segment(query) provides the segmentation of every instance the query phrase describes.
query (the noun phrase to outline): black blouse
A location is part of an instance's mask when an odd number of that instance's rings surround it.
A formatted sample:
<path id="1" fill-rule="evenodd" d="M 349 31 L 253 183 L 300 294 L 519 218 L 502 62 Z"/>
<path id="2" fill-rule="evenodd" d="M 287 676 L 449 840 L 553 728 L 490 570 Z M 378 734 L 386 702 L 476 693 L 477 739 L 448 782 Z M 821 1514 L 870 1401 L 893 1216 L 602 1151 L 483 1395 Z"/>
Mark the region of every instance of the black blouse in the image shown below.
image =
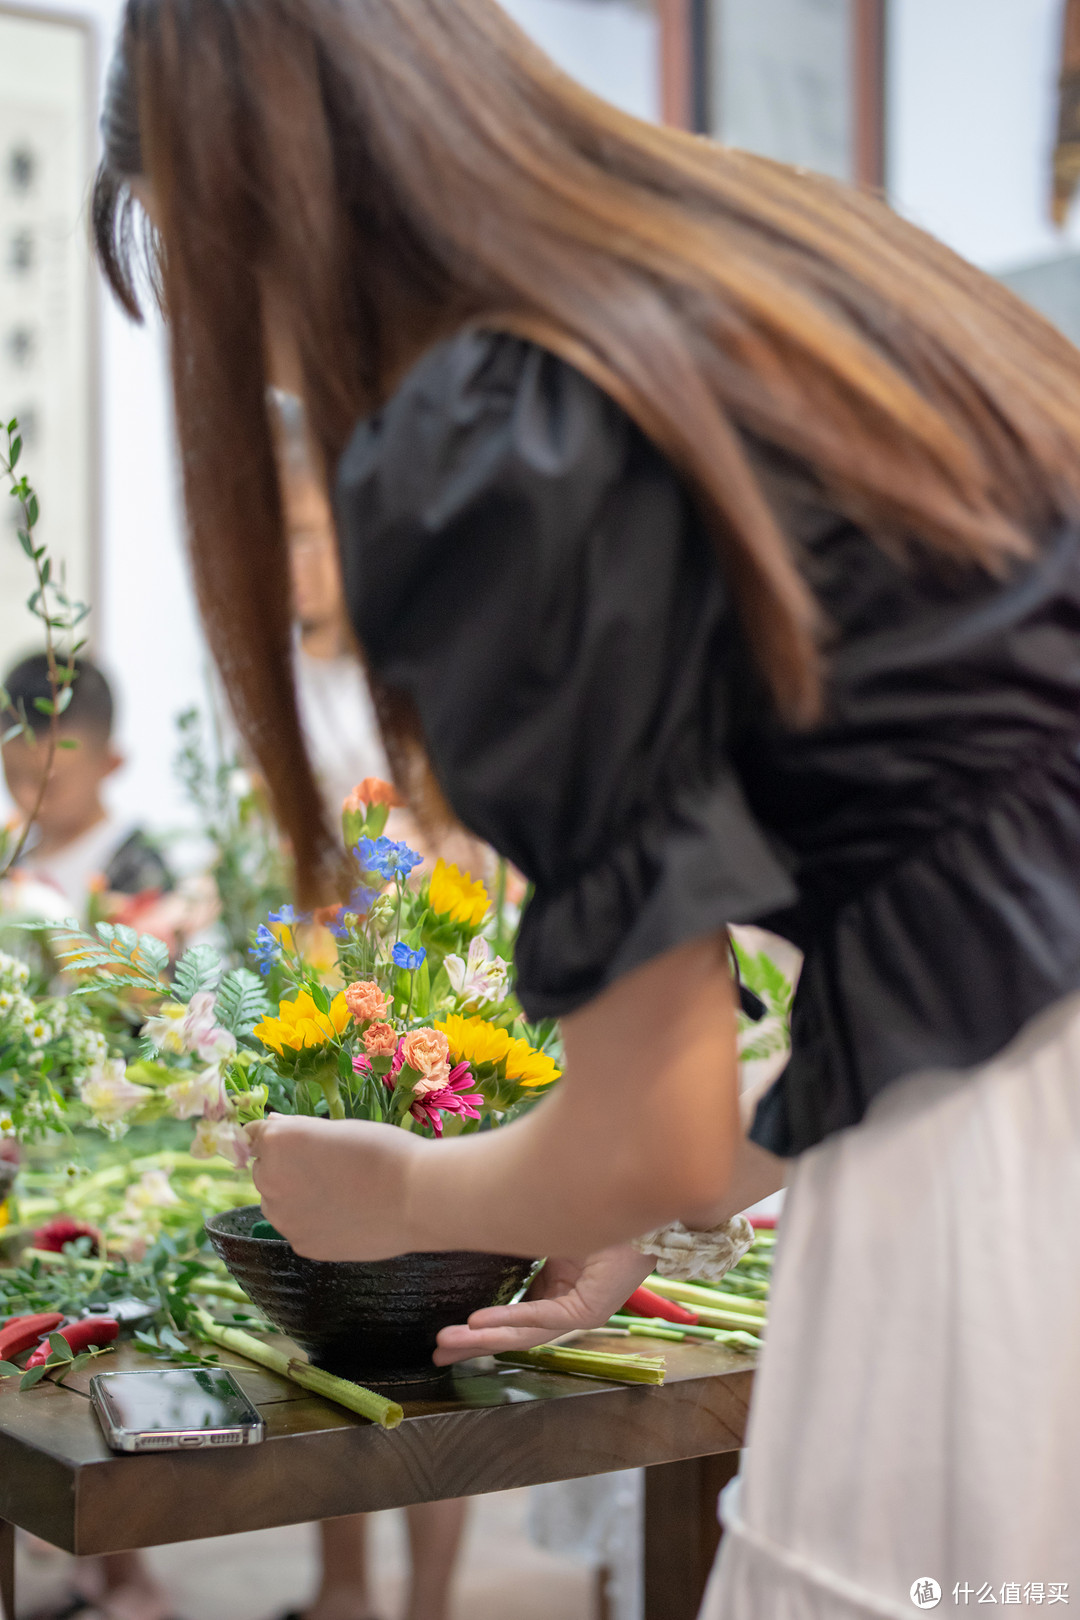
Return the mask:
<path id="1" fill-rule="evenodd" d="M 998 1051 L 1034 1013 L 1080 985 L 1080 561 L 1077 529 L 1064 530 L 1006 582 L 897 560 L 816 497 L 812 483 L 766 451 L 756 450 L 760 474 L 832 628 L 827 721 L 805 735 L 777 724 L 746 654 L 716 556 L 692 500 L 667 462 L 611 399 L 559 357 L 515 337 L 471 331 L 428 352 L 379 415 L 359 425 L 338 468 L 337 513 L 349 610 L 374 671 L 414 700 L 443 792 L 462 822 L 512 860 L 536 886 L 517 943 L 518 992 L 531 1018 L 567 1013 L 649 958 L 729 923 L 756 921 L 794 940 L 807 957 L 795 1000 L 791 1062 L 759 1108 L 753 1136 L 787 1156 L 860 1119 L 873 1096 L 892 1080 L 922 1069 L 976 1065 Z"/>

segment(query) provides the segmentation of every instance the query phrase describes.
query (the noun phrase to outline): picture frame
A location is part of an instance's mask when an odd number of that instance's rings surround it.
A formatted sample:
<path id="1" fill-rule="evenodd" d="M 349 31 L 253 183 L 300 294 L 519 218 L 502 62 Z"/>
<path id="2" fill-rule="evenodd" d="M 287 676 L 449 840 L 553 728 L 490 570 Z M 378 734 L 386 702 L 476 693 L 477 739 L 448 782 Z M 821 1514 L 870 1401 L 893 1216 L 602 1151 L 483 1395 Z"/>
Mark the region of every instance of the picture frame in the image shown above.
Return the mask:
<path id="1" fill-rule="evenodd" d="M 69 595 L 92 604 L 98 592 L 100 547 L 99 442 L 100 393 L 97 288 L 92 264 L 87 208 L 96 160 L 97 41 L 90 18 L 0 1 L 0 419 L 18 418 L 24 446 L 20 464 L 40 498 L 39 537 L 63 572 Z M 17 540 L 18 503 L 0 494 L 0 664 L 5 668 L 38 643 L 26 607 L 33 577 Z"/>
<path id="2" fill-rule="evenodd" d="M 739 147 L 876 188 L 885 184 L 884 66 L 887 0 L 657 0 L 661 28 L 663 101 L 666 120 Z"/>

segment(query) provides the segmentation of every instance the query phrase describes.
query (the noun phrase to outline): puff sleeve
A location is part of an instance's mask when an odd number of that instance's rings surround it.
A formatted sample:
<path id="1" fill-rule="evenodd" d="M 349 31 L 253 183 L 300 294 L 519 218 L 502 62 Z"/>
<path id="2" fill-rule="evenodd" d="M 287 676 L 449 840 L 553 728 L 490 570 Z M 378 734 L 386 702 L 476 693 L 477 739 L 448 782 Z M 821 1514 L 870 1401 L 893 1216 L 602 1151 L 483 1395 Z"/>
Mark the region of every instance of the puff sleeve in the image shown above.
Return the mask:
<path id="1" fill-rule="evenodd" d="M 783 858 L 750 814 L 728 752 L 733 690 L 743 659 L 720 572 L 691 501 L 667 463 L 614 403 L 579 372 L 546 350 L 505 334 L 468 332 L 428 352 L 380 414 L 357 427 L 338 468 L 335 502 L 349 612 L 373 671 L 416 703 L 435 775 L 461 822 L 508 857 L 534 884 L 517 946 L 518 992 L 530 1018 L 563 1014 L 583 1004 L 620 975 L 678 945 L 729 923 L 763 917 L 792 903 L 796 895 Z"/>

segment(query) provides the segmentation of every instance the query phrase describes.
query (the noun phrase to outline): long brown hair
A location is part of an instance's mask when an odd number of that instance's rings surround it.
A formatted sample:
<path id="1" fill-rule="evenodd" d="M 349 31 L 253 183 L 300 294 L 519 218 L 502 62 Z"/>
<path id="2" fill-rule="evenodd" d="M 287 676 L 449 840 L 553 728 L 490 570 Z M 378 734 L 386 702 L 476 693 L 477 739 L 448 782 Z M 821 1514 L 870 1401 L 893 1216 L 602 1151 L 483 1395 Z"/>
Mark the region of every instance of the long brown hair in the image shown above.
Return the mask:
<path id="1" fill-rule="evenodd" d="M 278 817 L 293 841 L 302 893 L 325 888 L 331 840 L 302 744 L 291 678 L 287 568 L 260 327 L 260 276 L 270 282 L 291 318 L 315 443 L 331 473 L 357 419 L 380 404 L 424 346 L 472 321 L 524 333 L 562 353 L 616 398 L 691 484 L 708 519 L 755 655 L 783 716 L 797 724 L 818 714 L 821 688 L 814 603 L 749 463 L 743 431 L 803 461 L 829 500 L 883 539 L 916 542 L 952 557 L 998 568 L 1080 498 L 1080 356 L 1048 325 L 1002 288 L 864 193 L 624 115 L 556 70 L 491 0 L 128 0 L 103 126 L 107 145 L 93 205 L 98 252 L 118 298 L 138 318 L 138 229 L 127 178 L 144 173 L 153 189 L 159 235 L 148 258 L 171 326 L 174 383 L 195 577 L 205 625 L 243 734 L 267 776 Z M 408 731 L 407 720 L 386 703 L 391 733 Z"/>

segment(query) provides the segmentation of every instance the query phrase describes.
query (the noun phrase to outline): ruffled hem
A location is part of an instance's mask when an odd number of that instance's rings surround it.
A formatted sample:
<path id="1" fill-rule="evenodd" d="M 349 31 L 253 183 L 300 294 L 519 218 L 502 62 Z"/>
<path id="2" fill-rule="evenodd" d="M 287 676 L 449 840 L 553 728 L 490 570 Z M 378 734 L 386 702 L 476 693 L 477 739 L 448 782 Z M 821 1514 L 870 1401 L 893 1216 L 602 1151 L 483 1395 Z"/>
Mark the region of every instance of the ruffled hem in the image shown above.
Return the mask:
<path id="1" fill-rule="evenodd" d="M 792 1058 L 759 1105 L 751 1134 L 760 1145 L 781 1156 L 795 1156 L 834 1132 L 859 1123 L 873 1098 L 899 1077 L 927 1071 L 975 1068 L 1003 1049 L 1031 1018 L 1080 986 L 1080 761 L 1073 743 L 1067 751 L 1024 769 L 1008 788 L 895 866 L 888 875 L 817 924 L 800 979 L 792 1016 Z"/>
<path id="2" fill-rule="evenodd" d="M 720 1497 L 724 1539 L 718 1562 L 710 1579 L 698 1620 L 908 1620 L 913 1608 L 881 1596 L 793 1550 L 776 1545 L 746 1524 L 739 1512 L 739 1478 L 734 1479 Z"/>
<path id="3" fill-rule="evenodd" d="M 584 1004 L 623 975 L 670 950 L 735 923 L 750 922 L 793 902 L 797 890 L 747 810 L 737 778 L 730 770 L 713 783 L 682 790 L 662 812 L 655 812 L 602 860 L 555 891 L 538 890 L 525 910 L 516 948 L 517 993 L 530 1019 L 564 1015 Z"/>

